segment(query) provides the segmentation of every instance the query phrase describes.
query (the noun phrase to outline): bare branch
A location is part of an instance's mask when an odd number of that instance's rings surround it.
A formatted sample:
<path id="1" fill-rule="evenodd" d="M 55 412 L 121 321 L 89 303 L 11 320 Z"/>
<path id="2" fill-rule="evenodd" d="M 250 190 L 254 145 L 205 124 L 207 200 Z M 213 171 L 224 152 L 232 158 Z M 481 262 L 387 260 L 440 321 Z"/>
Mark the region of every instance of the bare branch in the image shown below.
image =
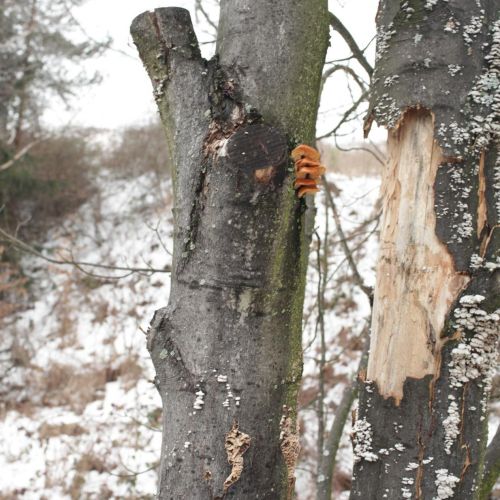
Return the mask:
<path id="1" fill-rule="evenodd" d="M 202 0 L 196 0 L 195 3 L 195 11 L 196 15 L 199 11 L 200 12 L 207 22 L 215 31 L 217 34 L 218 27 L 215 23 L 210 17 L 204 8 L 202 4 Z"/>
<path id="2" fill-rule="evenodd" d="M 364 151 L 370 154 L 383 166 L 385 165 L 385 158 L 383 157 L 378 156 L 376 152 L 368 148 L 360 146 L 356 146 L 347 148 L 344 148 L 338 145 L 337 141 L 335 139 L 335 145 L 338 150 L 346 152 L 355 151 Z M 373 142 L 372 144 L 371 142 L 372 146 L 374 146 Z"/>
<path id="3" fill-rule="evenodd" d="M 338 64 L 329 68 L 324 72 L 322 76 L 321 87 L 321 93 L 328 78 L 333 74 L 338 71 L 343 71 L 352 77 L 356 82 L 363 92 L 366 90 L 366 84 L 356 72 L 350 67 L 346 65 Z"/>
<path id="4" fill-rule="evenodd" d="M 316 138 L 316 140 L 320 140 L 328 137 L 332 135 L 335 135 L 338 130 L 348 119 L 353 112 L 358 108 L 360 104 L 368 98 L 368 91 L 364 91 L 361 95 L 344 114 L 341 119 L 333 129 L 329 132 L 323 135 Z"/>
<path id="5" fill-rule="evenodd" d="M 325 190 L 326 199 L 332 210 L 337 231 L 340 237 L 340 242 L 347 260 L 353 273 L 354 280 L 357 285 L 365 294 L 368 298 L 371 305 L 373 296 L 373 291 L 370 287 L 366 286 L 359 272 L 351 251 L 347 243 L 347 239 L 341 225 L 340 217 L 335 203 L 327 183 L 326 178 L 322 176 L 323 183 Z"/>
<path id="6" fill-rule="evenodd" d="M 370 76 L 371 76 L 373 72 L 373 68 L 368 62 L 365 57 L 363 53 L 350 33 L 344 25 L 334 14 L 330 12 L 329 17 L 330 26 L 342 37 L 349 47 L 353 55 L 356 59 Z"/>
<path id="7" fill-rule="evenodd" d="M 0 172 L 8 169 L 14 165 L 18 161 L 26 155 L 33 147 L 45 139 L 38 139 L 33 141 L 22 148 L 10 159 L 6 162 L 0 165 Z"/>
<path id="8" fill-rule="evenodd" d="M 0 230 L 0 235 L 9 243 L 19 250 L 28 253 L 44 260 L 50 263 L 60 265 L 70 265 L 78 269 L 88 275 L 102 279 L 121 279 L 135 273 L 150 275 L 157 273 L 167 273 L 171 272 L 171 266 L 166 266 L 162 269 L 150 267 L 137 267 L 119 266 L 82 261 L 78 261 L 74 259 L 56 258 L 49 257 L 23 241 L 1 229 Z M 93 273 L 83 267 L 87 267 L 117 271 L 126 271 L 126 275 L 117 276 L 101 275 Z"/>
<path id="9" fill-rule="evenodd" d="M 356 58 L 353 54 L 351 56 L 340 58 L 325 62 L 325 65 L 334 64 L 341 62 L 348 61 Z M 363 54 L 376 38 L 376 36 L 373 36 L 372 38 L 362 50 Z"/>

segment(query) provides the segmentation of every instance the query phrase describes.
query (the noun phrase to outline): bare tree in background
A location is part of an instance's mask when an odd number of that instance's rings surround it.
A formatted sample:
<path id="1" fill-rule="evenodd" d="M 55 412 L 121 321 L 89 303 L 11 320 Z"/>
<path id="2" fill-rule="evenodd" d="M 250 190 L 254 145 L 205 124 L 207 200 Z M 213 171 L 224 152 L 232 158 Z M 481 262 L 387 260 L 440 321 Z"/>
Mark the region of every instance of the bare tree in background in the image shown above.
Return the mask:
<path id="1" fill-rule="evenodd" d="M 487 456 L 484 474 L 488 400 L 492 374 L 496 364 L 500 320 L 499 253 L 499 128 L 500 23 L 496 0 L 401 2 L 382 0 L 377 17 L 377 58 L 372 87 L 371 107 L 366 125 L 367 132 L 373 119 L 389 128 L 388 163 L 383 184 L 384 208 L 368 367 L 361 384 L 359 409 L 354 429 L 355 470 L 351 498 L 371 499 L 487 498 L 499 471 L 498 438 L 494 439 Z"/>
<path id="2" fill-rule="evenodd" d="M 82 61 L 97 54 L 107 46 L 108 42 L 101 42 L 90 39 L 73 16 L 72 10 L 83 4 L 86 0 L 0 0 L 0 162 L 4 167 L 11 158 L 18 159 L 29 150 L 28 146 L 35 143 L 34 136 L 40 133 L 40 117 L 47 106 L 48 98 L 58 97 L 67 104 L 76 87 L 87 85 L 98 81 L 98 74 L 89 74 L 77 66 Z"/>
<path id="3" fill-rule="evenodd" d="M 217 57 L 208 62 L 201 59 L 188 12 L 180 8 L 161 9 L 139 16 L 132 24 L 133 37 L 153 84 L 173 163 L 175 228 L 171 294 L 168 307 L 156 312 L 147 340 L 157 373 L 156 382 L 163 401 L 163 438 L 159 498 L 287 498 L 293 494 L 295 464 L 299 450 L 296 423 L 296 397 L 302 369 L 301 325 L 305 274 L 310 233 L 306 225 L 306 202 L 297 199 L 292 187 L 289 156 L 291 148 L 300 142 L 313 143 L 322 69 L 328 41 L 327 1 L 284 0 L 247 2 L 243 0 L 223 0 L 218 28 Z"/>

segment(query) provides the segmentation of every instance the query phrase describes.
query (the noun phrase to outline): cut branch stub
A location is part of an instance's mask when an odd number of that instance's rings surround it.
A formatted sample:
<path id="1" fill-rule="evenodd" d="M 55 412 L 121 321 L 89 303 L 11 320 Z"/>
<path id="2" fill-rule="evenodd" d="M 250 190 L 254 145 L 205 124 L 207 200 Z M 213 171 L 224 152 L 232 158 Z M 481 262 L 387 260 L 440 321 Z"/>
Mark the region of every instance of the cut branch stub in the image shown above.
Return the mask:
<path id="1" fill-rule="evenodd" d="M 287 152 L 287 143 L 286 136 L 278 129 L 262 124 L 256 124 L 242 127 L 229 138 L 227 146 L 227 154 L 232 163 L 238 167 L 249 176 L 253 176 L 256 181 L 260 183 L 266 184 L 272 181 L 277 186 L 281 185 L 286 174 Z"/>
<path id="2" fill-rule="evenodd" d="M 177 52 L 181 57 L 192 59 L 200 58 L 201 56 L 197 40 L 188 9 L 175 8 L 165 8 L 157 9 L 149 14 L 155 27 L 158 37 L 162 38 L 167 48 Z M 170 29 L 175 25 L 184 27 L 184 29 Z"/>

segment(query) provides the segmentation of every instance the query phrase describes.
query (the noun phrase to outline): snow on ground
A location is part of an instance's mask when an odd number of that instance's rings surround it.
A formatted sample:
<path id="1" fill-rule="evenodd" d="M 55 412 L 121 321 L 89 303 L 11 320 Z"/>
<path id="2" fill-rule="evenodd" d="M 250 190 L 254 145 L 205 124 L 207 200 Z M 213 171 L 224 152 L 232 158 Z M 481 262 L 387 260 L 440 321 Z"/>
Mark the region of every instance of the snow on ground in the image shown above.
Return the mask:
<path id="1" fill-rule="evenodd" d="M 29 361 L 10 370 L 3 382 L 9 386 L 7 413 L 0 423 L 0 493 L 17 498 L 141 498 L 154 495 L 156 479 L 154 470 L 138 474 L 154 467 L 158 460 L 161 438 L 158 426 L 160 399 L 152 382 L 153 371 L 145 345 L 144 331 L 154 311 L 168 302 L 169 274 L 135 275 L 120 279 L 113 278 L 127 273 L 84 267 L 88 271 L 108 276 L 104 280 L 85 274 L 71 266 L 57 266 L 29 257 L 23 262 L 33 283 L 35 299 L 28 309 L 15 316 L 4 329 L 3 341 L 7 347 L 15 338 L 28 351 Z M 152 174 L 132 179 L 117 179 L 105 174 L 98 182 L 98 193 L 48 236 L 45 247 L 52 249 L 49 256 L 116 265 L 162 268 L 171 262 L 167 250 L 171 246 L 169 210 L 160 208 L 168 199 L 169 183 L 159 184 Z M 161 236 L 160 243 L 155 228 Z"/>
<path id="2" fill-rule="evenodd" d="M 4 498 L 35 499 L 116 498 L 153 498 L 156 486 L 155 466 L 159 459 L 161 439 L 160 424 L 160 399 L 151 381 L 154 373 L 146 348 L 144 332 L 154 311 L 167 303 L 169 290 L 169 274 L 136 274 L 116 280 L 123 272 L 83 267 L 86 271 L 107 276 L 102 279 L 83 273 L 71 266 L 59 266 L 27 256 L 23 264 L 32 283 L 32 299 L 28 309 L 11 317 L 4 328 L 0 349 L 16 346 L 20 358 L 3 378 L 3 410 L 0 414 L 0 496 Z M 47 256 L 116 265 L 163 268 L 170 263 L 171 227 L 169 182 L 160 182 L 152 173 L 131 179 L 119 179 L 105 172 L 97 181 L 98 192 L 62 225 L 52 230 L 44 246 Z M 365 296 L 346 277 L 349 272 L 330 214 L 329 223 L 332 239 L 328 296 L 338 304 L 326 313 L 328 360 L 334 360 L 334 375 L 341 380 L 327 395 L 328 423 L 333 419 L 332 408 L 340 399 L 345 382 L 355 372 L 359 350 L 353 354 L 349 344 L 365 327 L 370 308 Z M 336 197 L 345 233 L 349 234 L 364 220 L 371 216 L 378 193 L 379 179 L 372 177 L 351 178 L 337 174 L 328 177 L 340 190 Z M 315 306 L 318 275 L 311 266 L 307 290 L 305 332 L 305 385 L 314 383 L 317 371 L 316 356 L 318 343 Z M 372 233 L 359 252 L 361 273 L 369 286 L 374 282 L 373 269 L 376 251 L 376 235 Z M 305 448 L 314 448 L 316 423 L 314 413 L 304 408 L 301 419 L 307 423 L 304 438 Z M 299 471 L 299 498 L 305 500 L 313 489 L 314 475 Z M 341 448 L 340 467 L 349 472 L 351 457 L 347 434 Z M 317 233 L 324 234 L 325 220 L 323 195 L 318 195 Z M 376 227 L 373 223 L 350 242 L 358 245 Z M 313 454 L 303 459 L 304 468 L 315 466 Z"/>
<path id="3" fill-rule="evenodd" d="M 363 346 L 362 333 L 367 327 L 370 314 L 370 307 L 368 299 L 352 280 L 352 273 L 339 240 L 331 210 L 326 214 L 326 198 L 322 191 L 316 198 L 318 208 L 315 223 L 317 235 L 324 241 L 326 226 L 328 222 L 328 266 L 325 315 L 325 337 L 327 366 L 325 380 L 328 391 L 325 398 L 326 430 L 331 426 L 335 409 L 342 396 L 345 387 L 357 372 L 359 360 Z M 328 179 L 340 217 L 342 228 L 354 257 L 360 274 L 366 286 L 373 286 L 375 282 L 375 265 L 378 248 L 378 223 L 376 203 L 379 196 L 380 178 L 376 176 L 362 176 L 350 177 L 338 174 L 329 174 Z M 310 394 L 310 400 L 317 397 L 320 349 L 320 335 L 317 310 L 318 275 L 316 250 L 318 237 L 313 237 L 306 290 L 304 332 L 303 336 L 304 356 L 303 395 Z M 306 396 L 299 398 L 302 405 L 300 416 L 303 428 L 302 445 L 303 451 L 297 471 L 297 488 L 299 500 L 314 498 L 317 461 L 317 404 L 304 404 L 307 400 Z M 351 423 L 348 418 L 336 462 L 337 472 L 350 479 L 352 468 L 352 452 L 349 436 Z M 340 485 L 334 498 L 341 498 Z M 370 224 L 362 225 L 366 220 L 372 220 Z"/>

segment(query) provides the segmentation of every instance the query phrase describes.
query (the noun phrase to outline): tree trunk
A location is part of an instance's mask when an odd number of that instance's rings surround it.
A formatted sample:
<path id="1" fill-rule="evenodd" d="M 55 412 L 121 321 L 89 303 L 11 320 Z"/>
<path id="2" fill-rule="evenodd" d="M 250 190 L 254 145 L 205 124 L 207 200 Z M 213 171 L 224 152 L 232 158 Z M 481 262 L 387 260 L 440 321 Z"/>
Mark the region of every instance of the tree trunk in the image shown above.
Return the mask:
<path id="1" fill-rule="evenodd" d="M 389 128 L 388 163 L 383 183 L 384 209 L 373 316 L 370 354 L 366 376 L 361 376 L 359 409 L 353 432 L 355 463 L 351 498 L 370 499 L 478 498 L 487 432 L 487 406 L 492 372 L 495 368 L 500 316 L 499 251 L 500 174 L 499 141 L 500 96 L 497 88 L 500 71 L 500 25 L 497 0 L 434 0 L 401 2 L 382 0 L 377 17 L 377 54 L 367 132 L 373 119 Z"/>
<path id="2" fill-rule="evenodd" d="M 302 368 L 301 325 L 305 274 L 310 233 L 306 224 L 306 204 L 294 195 L 289 153 L 297 143 L 313 143 L 322 66 L 328 42 L 327 0 L 253 0 L 222 0 L 216 57 L 208 62 L 202 59 L 187 10 L 170 7 L 141 15 L 132 22 L 132 35 L 151 79 L 173 162 L 174 202 L 174 255 L 169 306 L 156 312 L 148 336 L 148 345 L 156 370 L 156 382 L 163 401 L 163 436 L 159 499 L 249 498 L 272 499 L 292 497 L 298 445 L 295 408 Z"/>

